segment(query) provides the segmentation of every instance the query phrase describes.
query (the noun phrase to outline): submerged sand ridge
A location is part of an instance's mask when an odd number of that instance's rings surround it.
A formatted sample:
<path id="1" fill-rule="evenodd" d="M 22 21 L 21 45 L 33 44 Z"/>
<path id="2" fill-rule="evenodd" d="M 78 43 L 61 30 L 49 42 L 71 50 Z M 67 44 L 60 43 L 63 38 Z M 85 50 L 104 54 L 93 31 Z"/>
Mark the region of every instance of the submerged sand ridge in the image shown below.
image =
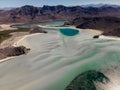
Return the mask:
<path id="1" fill-rule="evenodd" d="M 84 30 L 80 29 L 80 34 L 74 37 L 63 37 L 65 40 L 69 50 L 67 53 L 65 47 L 63 47 L 63 43 L 62 38 L 59 32 L 57 31 L 50 31 L 46 34 L 38 34 L 27 36 L 20 40 L 17 44 L 18 45 L 23 45 L 27 47 L 31 48 L 31 52 L 26 55 L 19 56 L 6 62 L 1 63 L 0 66 L 0 89 L 3 90 L 64 90 L 69 83 L 79 74 L 86 71 L 91 70 L 97 70 L 105 68 L 110 65 L 118 63 L 120 63 L 120 54 L 119 56 L 120 51 L 119 47 L 120 43 L 119 41 L 110 40 L 106 39 L 102 40 L 92 38 L 92 37 L 97 34 L 93 32 L 88 30 Z M 70 55 L 73 54 L 72 56 Z"/>

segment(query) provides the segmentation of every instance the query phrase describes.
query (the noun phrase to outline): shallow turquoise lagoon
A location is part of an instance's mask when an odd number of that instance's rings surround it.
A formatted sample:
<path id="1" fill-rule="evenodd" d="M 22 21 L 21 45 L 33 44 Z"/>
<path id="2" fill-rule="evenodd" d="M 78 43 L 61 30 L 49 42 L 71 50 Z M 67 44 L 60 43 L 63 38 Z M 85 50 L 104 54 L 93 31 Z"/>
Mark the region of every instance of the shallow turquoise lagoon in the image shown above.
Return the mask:
<path id="1" fill-rule="evenodd" d="M 91 38 L 96 34 L 93 32 L 88 31 L 90 30 L 83 30 L 81 29 L 79 34 L 78 34 L 73 37 L 69 36 L 69 37 L 65 36 L 61 36 L 60 32 L 57 30 L 48 30 L 48 34 L 38 34 L 31 36 L 27 37 L 20 42 L 19 44 L 31 48 L 31 51 L 26 55 L 19 56 L 2 63 L 0 63 L 0 90 L 65 90 L 66 86 L 78 75 L 84 72 L 91 70 L 103 70 L 103 71 L 107 77 L 108 76 L 111 80 L 111 84 L 106 84 L 106 86 L 102 88 L 104 89 L 102 90 L 117 90 L 119 89 L 111 88 L 110 86 L 114 87 L 118 87 L 120 82 L 119 74 L 120 70 L 120 69 L 116 69 L 119 67 L 113 67 L 115 66 L 119 66 L 120 62 L 120 41 L 111 40 L 103 39 L 105 40 L 99 39 L 95 39 Z M 114 77 L 115 79 L 111 78 Z"/>

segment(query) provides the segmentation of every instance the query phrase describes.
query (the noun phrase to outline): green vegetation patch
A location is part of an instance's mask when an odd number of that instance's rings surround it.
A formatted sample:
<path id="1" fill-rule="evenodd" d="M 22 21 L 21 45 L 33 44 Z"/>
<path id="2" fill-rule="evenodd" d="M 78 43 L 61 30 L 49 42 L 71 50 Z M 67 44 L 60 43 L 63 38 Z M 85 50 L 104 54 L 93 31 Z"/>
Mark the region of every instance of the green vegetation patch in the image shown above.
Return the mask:
<path id="1" fill-rule="evenodd" d="M 7 39 L 11 37 L 13 35 L 10 35 L 10 33 L 19 32 L 29 32 L 30 30 L 30 28 L 19 28 L 16 30 L 8 30 L 0 31 L 0 43 Z"/>

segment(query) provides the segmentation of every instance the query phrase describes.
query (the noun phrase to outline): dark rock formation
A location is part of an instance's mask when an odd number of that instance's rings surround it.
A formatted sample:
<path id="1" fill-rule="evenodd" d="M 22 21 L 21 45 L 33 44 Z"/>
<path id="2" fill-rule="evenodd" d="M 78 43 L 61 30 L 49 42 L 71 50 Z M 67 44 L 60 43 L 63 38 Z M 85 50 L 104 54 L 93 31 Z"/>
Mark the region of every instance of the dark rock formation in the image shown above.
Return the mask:
<path id="1" fill-rule="evenodd" d="M 116 36 L 120 37 L 120 28 L 118 27 L 114 27 L 116 28 L 107 32 L 104 32 L 103 35 L 110 36 Z"/>
<path id="2" fill-rule="evenodd" d="M 47 33 L 47 31 L 46 31 L 41 28 L 35 27 L 37 28 L 32 28 L 30 32 L 31 33 Z"/>
<path id="3" fill-rule="evenodd" d="M 81 17 L 74 19 L 71 23 L 71 25 L 76 25 L 77 28 L 86 29 L 94 29 L 103 31 L 104 36 L 105 35 L 120 36 L 120 25 L 119 27 L 120 23 L 120 18 L 114 17 Z"/>
<path id="4" fill-rule="evenodd" d="M 20 47 L 8 47 L 0 49 L 0 59 L 7 58 L 5 57 L 18 56 L 23 54 L 27 54 L 30 49 L 27 48 L 23 46 L 18 46 Z"/>
<path id="5" fill-rule="evenodd" d="M 66 90 L 97 90 L 94 83 L 95 82 L 103 83 L 104 84 L 109 82 L 109 79 L 102 73 L 98 71 L 92 70 L 90 71 L 88 71 L 83 73 L 79 75 L 73 80 L 72 81 L 65 89 Z"/>
<path id="6" fill-rule="evenodd" d="M 63 26 L 68 26 L 72 24 L 69 22 L 65 22 Z"/>
<path id="7" fill-rule="evenodd" d="M 95 36 L 92 37 L 96 39 L 99 38 L 99 35 L 95 35 Z"/>

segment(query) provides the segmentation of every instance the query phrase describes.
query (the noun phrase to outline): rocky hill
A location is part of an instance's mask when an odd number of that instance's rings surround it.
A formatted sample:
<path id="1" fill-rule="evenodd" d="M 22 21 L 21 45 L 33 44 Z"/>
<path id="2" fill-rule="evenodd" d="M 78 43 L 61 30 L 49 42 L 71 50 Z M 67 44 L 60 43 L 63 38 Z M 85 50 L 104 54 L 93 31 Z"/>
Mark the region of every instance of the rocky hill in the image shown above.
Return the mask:
<path id="1" fill-rule="evenodd" d="M 87 29 L 95 29 L 103 31 L 103 34 L 106 35 L 116 36 L 120 36 L 120 18 L 116 17 L 81 17 L 74 19 L 70 24 L 70 25 L 74 25 L 78 28 Z"/>

